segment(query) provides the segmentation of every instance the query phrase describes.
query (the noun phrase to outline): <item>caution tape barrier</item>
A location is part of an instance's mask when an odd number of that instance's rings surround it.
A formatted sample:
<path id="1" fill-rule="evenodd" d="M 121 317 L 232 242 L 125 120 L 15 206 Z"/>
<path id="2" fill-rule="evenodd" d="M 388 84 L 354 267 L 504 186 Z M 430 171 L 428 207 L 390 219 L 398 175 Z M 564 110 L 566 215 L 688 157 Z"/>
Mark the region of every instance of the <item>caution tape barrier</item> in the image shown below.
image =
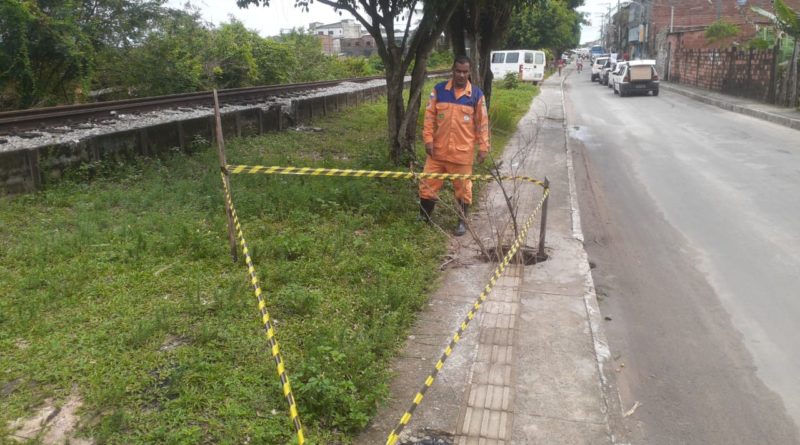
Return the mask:
<path id="1" fill-rule="evenodd" d="M 410 407 L 403 415 L 398 424 L 391 432 L 386 441 L 386 445 L 395 445 L 403 429 L 410 421 L 415 410 L 422 401 L 427 390 L 432 384 L 456 345 L 512 259 L 526 238 L 527 233 L 549 194 L 549 189 L 544 182 L 530 177 L 523 176 L 476 174 L 470 175 L 435 173 L 365 170 L 270 166 L 226 165 L 222 172 L 226 200 L 233 217 L 238 237 L 241 244 L 257 299 L 268 341 L 283 387 L 283 391 L 290 408 L 290 413 L 300 445 L 304 443 L 303 433 L 285 367 L 281 358 L 278 346 L 254 268 L 231 197 L 225 178 L 225 174 L 253 174 L 342 177 L 380 178 L 418 180 L 423 178 L 444 179 L 466 179 L 478 181 L 501 180 L 523 181 L 538 185 L 544 189 L 542 197 L 535 209 L 526 221 L 508 252 L 495 270 L 489 281 L 458 328 L 420 390 L 415 396 Z"/>
<path id="2" fill-rule="evenodd" d="M 458 174 L 393 171 L 362 170 L 344 169 L 297 167 L 233 165 L 226 165 L 226 171 L 233 174 L 255 174 L 278 175 L 323 176 L 354 177 L 400 179 L 419 179 L 423 178 L 444 179 L 466 179 L 478 181 L 482 180 L 486 181 L 498 179 L 530 182 L 545 188 L 544 182 L 531 177 L 502 175 L 497 177 L 487 174 L 476 174 L 468 175 Z"/>
<path id="3" fill-rule="evenodd" d="M 279 347 L 266 305 L 254 267 L 232 199 L 226 180 L 224 172 L 222 178 L 226 201 L 231 212 L 239 241 L 244 255 L 250 278 L 262 317 L 262 321 L 266 335 L 269 348 L 276 365 L 278 374 L 281 382 L 284 396 L 289 406 L 290 416 L 296 432 L 299 445 L 303 445 L 305 440 L 295 400 L 293 396 L 288 376 L 281 356 Z"/>
<path id="4" fill-rule="evenodd" d="M 387 439 L 386 445 L 394 445 L 397 441 L 401 432 L 409 422 L 415 410 L 423 400 L 426 391 L 433 383 L 447 358 L 451 355 L 454 348 L 486 299 L 498 280 L 503 274 L 506 268 L 526 238 L 528 230 L 549 194 L 549 189 L 545 188 L 542 198 L 523 226 L 517 237 L 508 252 L 495 270 L 493 275 L 476 301 L 457 329 L 450 342 L 435 365 L 433 370 L 425 380 L 421 390 L 416 394 L 410 407 L 402 416 L 397 426 L 392 430 Z"/>

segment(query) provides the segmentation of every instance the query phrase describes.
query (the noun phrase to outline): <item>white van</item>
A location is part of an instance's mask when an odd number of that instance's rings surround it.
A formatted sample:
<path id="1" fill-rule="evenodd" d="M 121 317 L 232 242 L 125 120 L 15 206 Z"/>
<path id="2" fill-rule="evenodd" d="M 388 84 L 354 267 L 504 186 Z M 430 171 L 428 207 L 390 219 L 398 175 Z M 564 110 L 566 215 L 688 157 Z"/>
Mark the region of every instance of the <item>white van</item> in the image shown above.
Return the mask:
<path id="1" fill-rule="evenodd" d="M 502 80 L 508 72 L 517 73 L 521 81 L 530 81 L 536 84 L 544 80 L 544 74 L 546 63 L 545 52 L 536 50 L 504 50 L 491 52 L 491 70 L 495 80 Z"/>

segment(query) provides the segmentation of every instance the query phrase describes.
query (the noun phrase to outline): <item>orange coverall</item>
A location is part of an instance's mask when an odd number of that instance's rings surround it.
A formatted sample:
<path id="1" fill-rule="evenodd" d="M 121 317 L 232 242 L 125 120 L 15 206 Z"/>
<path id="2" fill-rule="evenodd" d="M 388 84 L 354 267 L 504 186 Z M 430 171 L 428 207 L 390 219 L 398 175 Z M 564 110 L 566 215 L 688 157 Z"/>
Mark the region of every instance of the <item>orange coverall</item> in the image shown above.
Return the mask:
<path id="1" fill-rule="evenodd" d="M 424 172 L 431 173 L 472 174 L 472 167 L 474 156 L 474 148 L 477 144 L 481 152 L 486 153 L 490 150 L 489 133 L 489 121 L 483 92 L 468 81 L 466 87 L 461 90 L 455 90 L 452 80 L 435 85 L 425 111 L 423 139 L 426 144 L 433 143 L 433 153 L 426 158 Z M 419 187 L 419 196 L 423 199 L 436 200 L 443 183 L 441 179 L 426 178 L 421 180 Z M 472 182 L 468 180 L 453 180 L 456 198 L 464 204 L 472 204 Z"/>

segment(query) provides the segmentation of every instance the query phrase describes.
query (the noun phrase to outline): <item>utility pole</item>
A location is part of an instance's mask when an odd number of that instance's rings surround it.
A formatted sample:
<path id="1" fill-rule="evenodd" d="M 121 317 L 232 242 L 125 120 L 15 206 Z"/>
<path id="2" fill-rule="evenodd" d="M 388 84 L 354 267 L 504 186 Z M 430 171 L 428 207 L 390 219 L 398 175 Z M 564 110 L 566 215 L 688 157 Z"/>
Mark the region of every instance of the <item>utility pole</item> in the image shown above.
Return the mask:
<path id="1" fill-rule="evenodd" d="M 618 46 L 621 41 L 622 41 L 621 28 L 620 5 L 620 0 L 617 0 L 617 6 L 615 14 L 616 18 L 616 39 L 615 46 L 618 54 L 620 52 L 620 48 Z"/>

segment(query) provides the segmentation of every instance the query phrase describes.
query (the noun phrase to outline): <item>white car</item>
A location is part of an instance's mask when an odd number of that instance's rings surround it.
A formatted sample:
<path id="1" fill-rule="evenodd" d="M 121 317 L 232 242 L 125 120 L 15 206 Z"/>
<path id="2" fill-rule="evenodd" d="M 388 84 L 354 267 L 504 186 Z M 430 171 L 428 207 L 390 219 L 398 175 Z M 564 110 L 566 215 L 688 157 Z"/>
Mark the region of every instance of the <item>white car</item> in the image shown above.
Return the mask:
<path id="1" fill-rule="evenodd" d="M 614 92 L 623 97 L 633 94 L 646 94 L 651 91 L 653 96 L 658 96 L 660 83 L 658 74 L 655 67 L 655 60 L 637 60 L 629 61 L 614 77 Z"/>
<path id="2" fill-rule="evenodd" d="M 599 80 L 602 68 L 605 65 L 609 58 L 607 57 L 597 57 L 594 61 L 591 68 L 591 81 Z"/>
<path id="3" fill-rule="evenodd" d="M 622 71 L 623 67 L 627 65 L 629 63 L 626 61 L 621 61 L 616 64 L 616 65 L 614 70 L 609 74 L 607 86 L 612 89 L 614 88 L 615 78 L 615 76 L 619 74 Z"/>

